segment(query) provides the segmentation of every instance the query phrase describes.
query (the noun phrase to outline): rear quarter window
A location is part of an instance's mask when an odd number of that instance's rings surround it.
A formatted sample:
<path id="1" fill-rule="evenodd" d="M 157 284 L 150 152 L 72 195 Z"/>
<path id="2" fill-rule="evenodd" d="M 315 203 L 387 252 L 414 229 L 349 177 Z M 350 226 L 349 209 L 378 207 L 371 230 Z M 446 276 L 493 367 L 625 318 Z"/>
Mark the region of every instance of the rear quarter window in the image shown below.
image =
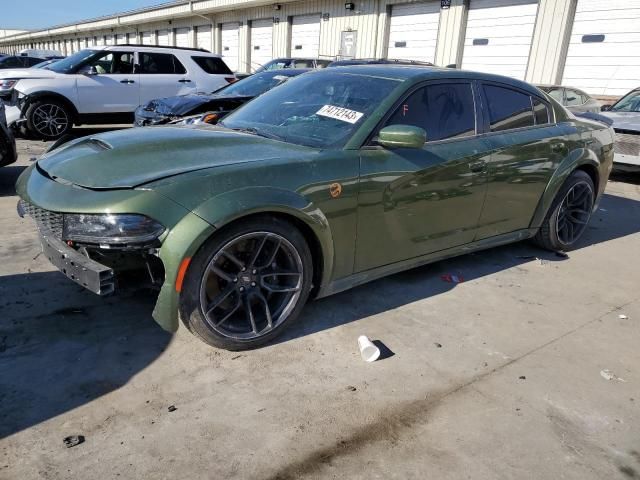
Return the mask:
<path id="1" fill-rule="evenodd" d="M 222 59 L 217 57 L 191 56 L 192 60 L 204 71 L 208 74 L 217 75 L 231 75 L 232 72 Z"/>

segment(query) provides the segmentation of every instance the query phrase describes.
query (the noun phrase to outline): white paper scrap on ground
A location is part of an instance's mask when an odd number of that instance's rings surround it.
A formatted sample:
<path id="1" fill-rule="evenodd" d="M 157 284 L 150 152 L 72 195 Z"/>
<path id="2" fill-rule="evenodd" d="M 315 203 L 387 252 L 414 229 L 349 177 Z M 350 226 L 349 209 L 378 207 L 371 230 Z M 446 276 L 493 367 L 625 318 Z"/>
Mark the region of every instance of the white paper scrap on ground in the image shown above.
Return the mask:
<path id="1" fill-rule="evenodd" d="M 342 121 L 349 123 L 354 124 L 364 115 L 363 113 L 351 110 L 345 108 L 329 105 L 325 105 L 315 113 L 318 115 Z"/>

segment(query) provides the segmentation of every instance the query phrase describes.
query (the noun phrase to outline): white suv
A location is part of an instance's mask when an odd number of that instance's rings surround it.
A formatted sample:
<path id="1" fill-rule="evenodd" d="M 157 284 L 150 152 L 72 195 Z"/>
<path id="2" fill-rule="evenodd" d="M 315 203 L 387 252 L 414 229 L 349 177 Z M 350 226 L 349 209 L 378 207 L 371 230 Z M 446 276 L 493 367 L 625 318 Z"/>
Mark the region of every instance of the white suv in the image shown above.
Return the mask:
<path id="1" fill-rule="evenodd" d="M 34 137 L 46 139 L 55 139 L 67 133 L 73 125 L 87 124 L 127 123 L 133 121 L 133 113 L 138 106 L 156 98 L 186 94 L 211 92 L 235 80 L 235 76 L 219 56 L 200 49 L 138 45 L 119 45 L 86 49 L 41 69 L 30 69 L 19 72 L 18 78 L 2 80 L 16 80 L 13 84 L 12 105 L 7 108 L 8 123 L 18 122 Z"/>

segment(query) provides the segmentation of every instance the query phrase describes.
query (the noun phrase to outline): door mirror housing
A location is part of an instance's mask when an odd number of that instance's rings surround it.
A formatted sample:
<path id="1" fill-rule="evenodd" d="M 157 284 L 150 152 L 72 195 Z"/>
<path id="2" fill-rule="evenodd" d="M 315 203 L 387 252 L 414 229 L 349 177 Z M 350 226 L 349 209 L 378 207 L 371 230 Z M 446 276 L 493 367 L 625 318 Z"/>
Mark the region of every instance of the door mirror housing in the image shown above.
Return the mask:
<path id="1" fill-rule="evenodd" d="M 80 74 L 90 76 L 98 75 L 98 72 L 95 66 L 83 66 L 79 71 Z"/>
<path id="2" fill-rule="evenodd" d="M 377 143 L 382 146 L 388 148 L 408 148 L 419 149 L 423 147 L 426 141 L 427 137 L 426 131 L 419 127 L 407 125 L 391 125 L 380 130 L 378 137 Z"/>
<path id="3" fill-rule="evenodd" d="M 612 105 L 608 104 L 610 105 L 605 105 L 601 106 L 601 111 L 610 111 L 612 106 Z"/>

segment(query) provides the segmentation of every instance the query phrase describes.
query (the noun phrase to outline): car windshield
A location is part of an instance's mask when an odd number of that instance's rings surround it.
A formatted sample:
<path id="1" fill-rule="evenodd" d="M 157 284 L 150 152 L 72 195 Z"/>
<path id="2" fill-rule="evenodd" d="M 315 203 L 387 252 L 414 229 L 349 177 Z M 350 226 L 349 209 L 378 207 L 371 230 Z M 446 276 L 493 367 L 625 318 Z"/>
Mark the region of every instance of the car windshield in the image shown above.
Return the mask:
<path id="1" fill-rule="evenodd" d="M 287 142 L 317 148 L 337 148 L 343 146 L 357 129 L 371 114 L 401 81 L 393 79 L 324 70 L 320 72 L 306 74 L 290 80 L 280 87 L 272 90 L 258 97 L 227 117 L 220 124 L 225 127 L 281 140 Z"/>
<path id="2" fill-rule="evenodd" d="M 246 78 L 229 85 L 215 92 L 217 94 L 241 96 L 254 97 L 263 94 L 263 93 L 288 80 L 293 75 L 286 75 L 281 72 L 266 72 L 255 74 Z"/>
<path id="3" fill-rule="evenodd" d="M 59 73 L 71 73 L 77 69 L 77 67 L 84 63 L 95 55 L 102 53 L 102 50 L 81 50 L 81 51 L 43 68 Z"/>
<path id="4" fill-rule="evenodd" d="M 631 92 L 625 96 L 615 104 L 611 107 L 611 111 L 626 112 L 640 112 L 640 90 L 636 90 Z"/>

